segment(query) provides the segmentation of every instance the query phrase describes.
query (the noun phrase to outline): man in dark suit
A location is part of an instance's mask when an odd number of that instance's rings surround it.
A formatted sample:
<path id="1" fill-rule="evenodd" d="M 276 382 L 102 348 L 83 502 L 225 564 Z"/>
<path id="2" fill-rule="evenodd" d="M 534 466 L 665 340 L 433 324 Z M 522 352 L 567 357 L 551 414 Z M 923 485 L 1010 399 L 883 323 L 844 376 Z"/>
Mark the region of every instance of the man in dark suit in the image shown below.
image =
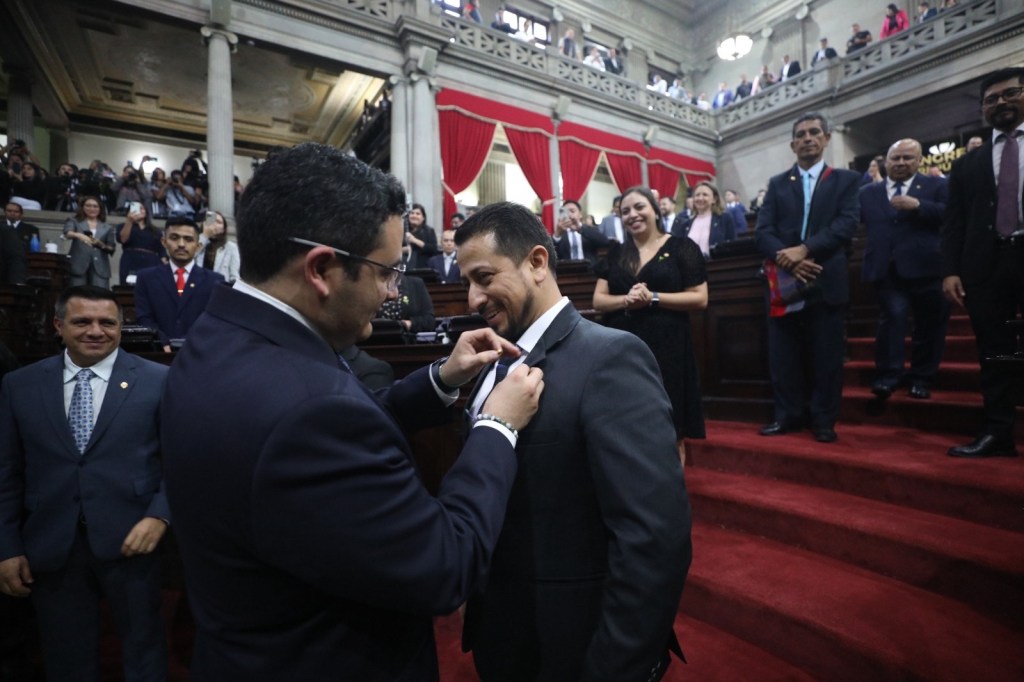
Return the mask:
<path id="1" fill-rule="evenodd" d="M 24 250 L 16 232 L 8 228 L 0 229 L 0 284 L 23 284 L 27 276 L 27 259 Z"/>
<path id="2" fill-rule="evenodd" d="M 460 282 L 461 275 L 457 260 L 455 246 L 455 230 L 443 230 L 441 242 L 442 253 L 433 256 L 428 260 L 428 265 L 437 272 L 441 283 L 447 284 Z"/>
<path id="3" fill-rule="evenodd" d="M 769 359 L 775 406 L 775 421 L 760 430 L 761 435 L 774 436 L 800 429 L 804 420 L 803 361 L 808 354 L 813 359 L 814 387 L 810 401 L 810 425 L 816 441 L 828 443 L 836 440 L 835 424 L 840 410 L 844 348 L 844 319 L 849 293 L 846 252 L 859 218 L 858 191 L 860 176 L 854 172 L 825 166 L 823 156 L 831 134 L 824 115 L 811 111 L 796 120 L 790 145 L 798 160 L 794 167 L 771 178 L 755 231 L 756 244 L 762 255 L 808 288 L 801 308 L 780 316 L 770 315 L 768 321 Z"/>
<path id="4" fill-rule="evenodd" d="M 599 224 L 599 228 L 602 234 L 610 241 L 614 240 L 620 243 L 624 242 L 624 234 L 623 227 L 619 211 L 621 202 L 621 195 L 616 195 L 613 199 L 613 203 L 611 213 L 604 217 Z"/>
<path id="5" fill-rule="evenodd" d="M 875 354 L 876 377 L 871 390 L 880 398 L 887 399 L 900 383 L 909 384 L 909 396 L 927 400 L 942 357 L 949 307 L 942 294 L 941 279 L 940 228 L 947 198 L 946 180 L 917 174 L 922 155 L 921 144 L 912 139 L 896 141 L 889 149 L 885 163 L 887 177 L 886 181 L 864 185 L 860 192 L 861 222 L 866 226 L 866 242 L 862 272 L 863 281 L 875 284 L 881 314 L 877 332 Z M 914 321 L 910 374 L 904 376 L 905 340 L 908 317 L 912 310 Z"/>
<path id="6" fill-rule="evenodd" d="M 457 609 L 483 577 L 498 535 L 517 467 L 515 440 L 532 415 L 543 387 L 540 370 L 513 371 L 493 395 L 435 497 L 420 482 L 405 433 L 449 418 L 460 386 L 501 355 L 518 356 L 517 349 L 486 328 L 462 334 L 449 356 L 375 394 L 365 387 L 337 355 L 371 333 L 371 318 L 384 300 L 397 295 L 406 193 L 396 179 L 326 145 L 306 144 L 273 155 L 258 169 L 242 196 L 238 223 L 241 275 L 232 288 L 218 287 L 193 331 L 203 343 L 186 343 L 171 366 L 161 422 L 190 428 L 165 428 L 163 442 L 168 491 L 196 626 L 196 645 L 191 671 L 194 679 L 263 682 L 352 679 L 366 682 L 438 680 L 431 616 Z"/>
<path id="7" fill-rule="evenodd" d="M 225 281 L 221 274 L 193 265 L 199 245 L 200 228 L 191 218 L 178 216 L 168 219 L 162 241 L 171 262 L 138 271 L 134 291 L 136 321 L 157 331 L 165 352 L 171 352 L 171 339 L 184 339 L 197 319 L 205 309 L 215 287 Z"/>
<path id="8" fill-rule="evenodd" d="M 747 74 L 741 74 L 741 82 L 737 86 L 735 92 L 735 98 L 737 101 L 751 96 L 752 90 L 752 84 L 748 79 Z"/>
<path id="9" fill-rule="evenodd" d="M 624 64 L 619 56 L 616 48 L 608 48 L 608 55 L 604 60 L 606 71 L 615 75 L 619 75 L 623 74 Z"/>
<path id="10" fill-rule="evenodd" d="M 609 246 L 609 239 L 598 227 L 583 225 L 583 215 L 581 205 L 576 200 L 566 200 L 563 204 L 559 219 L 554 230 L 554 243 L 558 258 L 564 260 L 587 260 L 592 266 L 598 259 L 597 249 Z"/>
<path id="11" fill-rule="evenodd" d="M 982 147 L 963 156 L 954 163 L 949 180 L 949 200 L 942 232 L 943 289 L 948 299 L 967 308 L 976 338 L 981 367 L 981 383 L 984 402 L 984 423 L 978 437 L 971 443 L 949 449 L 948 455 L 962 457 L 1013 456 L 1017 454 L 1013 438 L 1015 411 L 1011 388 L 1012 377 L 986 360 L 991 357 L 1012 354 L 1017 350 L 1015 333 L 1005 322 L 1018 317 L 1024 306 L 1024 222 L 1021 217 L 1024 154 L 1020 152 L 1024 122 L 1024 68 L 1008 68 L 989 74 L 981 82 L 981 106 L 986 122 L 994 127 L 991 137 Z"/>
<path id="12" fill-rule="evenodd" d="M 489 326 L 523 350 L 522 364 L 544 368 L 546 386 L 537 416 L 521 434 L 519 445 L 520 467 L 486 586 L 467 604 L 463 645 L 470 650 L 483 681 L 578 680 L 659 680 L 665 674 L 670 649 L 679 652 L 672 626 L 691 556 L 689 505 L 668 402 L 653 355 L 637 337 L 584 320 L 557 288 L 553 244 L 539 222 L 526 207 L 505 203 L 486 207 L 465 223 L 456 236 L 464 275 L 469 283 L 469 307 L 483 315 Z M 486 369 L 467 403 L 471 415 L 476 412 L 505 368 Z"/>
<path id="13" fill-rule="evenodd" d="M 110 290 L 84 285 L 65 291 L 57 301 L 55 325 L 66 346 L 66 352 L 6 375 L 0 393 L 0 590 L 15 597 L 31 596 L 36 612 L 47 676 L 51 680 L 99 679 L 99 603 L 105 596 L 121 635 L 125 680 L 165 680 L 167 675 L 165 637 L 160 616 L 159 556 L 155 554 L 170 517 L 163 490 L 157 416 L 167 368 L 119 350 L 121 312 Z"/>
<path id="14" fill-rule="evenodd" d="M 40 251 L 40 233 L 37 227 L 22 220 L 23 216 L 23 209 L 21 205 L 14 202 L 8 202 L 5 208 L 5 214 L 7 227 L 15 231 L 21 243 L 26 254 L 32 252 L 33 248 L 32 243 L 35 238 L 35 251 Z"/>
<path id="15" fill-rule="evenodd" d="M 798 60 L 791 60 L 790 55 L 786 54 L 783 58 L 783 63 L 780 72 L 780 82 L 785 81 L 797 75 L 801 72 L 801 66 Z"/>
<path id="16" fill-rule="evenodd" d="M 734 190 L 725 190 L 724 195 L 725 207 L 725 211 L 731 218 L 735 226 L 735 235 L 739 236 L 749 232 L 749 227 L 746 216 L 746 209 L 740 200 L 739 194 Z"/>
<path id="17" fill-rule="evenodd" d="M 828 45 L 828 40 L 825 36 L 820 39 L 820 46 L 812 59 L 812 68 L 820 62 L 838 57 L 836 50 Z"/>

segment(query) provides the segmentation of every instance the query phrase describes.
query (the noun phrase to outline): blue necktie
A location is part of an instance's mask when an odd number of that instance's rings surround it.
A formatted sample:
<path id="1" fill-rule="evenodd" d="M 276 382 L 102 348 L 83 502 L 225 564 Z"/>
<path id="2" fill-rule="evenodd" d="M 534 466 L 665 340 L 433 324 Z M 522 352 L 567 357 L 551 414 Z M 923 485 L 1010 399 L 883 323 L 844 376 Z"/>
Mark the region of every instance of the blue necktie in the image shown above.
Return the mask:
<path id="1" fill-rule="evenodd" d="M 503 380 L 507 375 L 510 365 L 518 359 L 510 356 L 504 356 L 500 358 L 495 366 L 495 377 L 494 384 L 495 386 Z"/>
<path id="2" fill-rule="evenodd" d="M 902 195 L 902 190 L 903 182 L 896 182 L 895 187 L 894 196 L 898 196 Z"/>
<path id="3" fill-rule="evenodd" d="M 96 375 L 89 369 L 81 369 L 76 376 L 76 383 L 71 400 L 68 416 L 69 423 L 75 442 L 81 455 L 84 451 L 89 441 L 93 427 L 93 393 L 90 381 Z"/>
<path id="4" fill-rule="evenodd" d="M 803 183 L 804 207 L 801 234 L 801 240 L 806 239 L 807 230 L 808 226 L 809 212 L 813 190 L 812 177 L 809 173 L 801 172 Z"/>

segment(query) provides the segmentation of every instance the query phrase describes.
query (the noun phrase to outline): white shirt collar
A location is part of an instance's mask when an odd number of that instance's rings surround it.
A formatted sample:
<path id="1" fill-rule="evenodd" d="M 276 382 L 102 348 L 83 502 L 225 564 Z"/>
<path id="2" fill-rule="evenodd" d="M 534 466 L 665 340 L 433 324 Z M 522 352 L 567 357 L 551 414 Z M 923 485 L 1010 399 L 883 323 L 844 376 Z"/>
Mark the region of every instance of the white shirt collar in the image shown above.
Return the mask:
<path id="1" fill-rule="evenodd" d="M 1002 131 L 997 130 L 993 128 L 992 133 L 992 140 L 993 146 L 999 138 L 1004 134 Z M 1016 137 L 1020 137 L 1024 129 L 1024 122 L 1013 131 L 1013 133 Z"/>
<path id="2" fill-rule="evenodd" d="M 192 270 L 195 265 L 195 261 L 192 261 L 187 264 L 183 266 L 178 266 L 172 260 L 168 264 L 171 270 L 172 275 L 176 276 L 178 267 L 183 267 L 185 271 L 186 278 L 190 275 Z"/>
<path id="3" fill-rule="evenodd" d="M 817 180 L 821 174 L 825 163 L 823 158 L 821 160 L 808 169 L 799 168 L 802 175 L 810 175 L 812 180 Z"/>
<path id="4" fill-rule="evenodd" d="M 315 333 L 320 337 L 320 334 L 308 319 L 296 309 L 280 300 L 244 282 L 240 279 L 237 279 L 232 286 L 237 291 L 255 298 L 268 304 L 297 321 Z"/>
<path id="5" fill-rule="evenodd" d="M 524 351 L 524 355 L 533 350 L 539 340 L 547 330 L 550 325 L 555 318 L 564 307 L 569 304 L 569 298 L 563 297 L 532 323 L 517 341 L 516 344 Z"/>
<path id="6" fill-rule="evenodd" d="M 114 351 L 102 360 L 89 367 L 97 376 L 105 382 L 109 382 L 118 353 L 119 349 L 115 347 Z M 71 359 L 69 353 L 65 349 L 64 356 L 64 361 L 63 382 L 66 383 L 75 379 L 79 371 L 83 368 L 76 365 Z"/>

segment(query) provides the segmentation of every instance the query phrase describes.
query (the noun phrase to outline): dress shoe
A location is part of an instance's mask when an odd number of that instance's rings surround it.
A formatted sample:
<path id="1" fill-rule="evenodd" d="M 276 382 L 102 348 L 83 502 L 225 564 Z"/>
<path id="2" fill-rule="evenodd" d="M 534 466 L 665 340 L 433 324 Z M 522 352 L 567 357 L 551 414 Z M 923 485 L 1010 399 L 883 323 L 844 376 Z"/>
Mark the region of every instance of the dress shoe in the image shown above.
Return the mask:
<path id="1" fill-rule="evenodd" d="M 872 384 L 871 391 L 877 398 L 884 400 L 890 397 L 894 389 L 894 385 L 881 381 L 877 381 Z"/>
<path id="2" fill-rule="evenodd" d="M 834 429 L 829 427 L 817 427 L 812 429 L 813 435 L 815 440 L 822 443 L 831 443 L 837 441 L 837 435 Z"/>
<path id="3" fill-rule="evenodd" d="M 788 424 L 781 422 L 773 422 L 759 429 L 759 434 L 763 436 L 776 436 L 800 430 L 801 426 L 793 424 Z"/>
<path id="4" fill-rule="evenodd" d="M 931 393 L 929 389 L 923 385 L 919 384 L 914 384 L 909 388 L 908 394 L 910 397 L 923 400 L 930 399 Z"/>
<path id="5" fill-rule="evenodd" d="M 948 456 L 967 458 L 1010 457 L 1014 457 L 1018 455 L 1012 441 L 1004 441 L 991 434 L 983 434 L 970 443 L 960 446 L 951 447 L 947 452 Z"/>

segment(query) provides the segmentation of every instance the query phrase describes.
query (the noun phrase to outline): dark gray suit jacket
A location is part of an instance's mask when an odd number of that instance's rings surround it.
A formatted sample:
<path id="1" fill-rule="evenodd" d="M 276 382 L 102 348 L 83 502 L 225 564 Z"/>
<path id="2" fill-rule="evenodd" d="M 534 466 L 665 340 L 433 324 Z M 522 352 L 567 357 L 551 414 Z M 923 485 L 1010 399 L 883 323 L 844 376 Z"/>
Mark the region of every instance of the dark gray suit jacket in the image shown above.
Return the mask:
<path id="1" fill-rule="evenodd" d="M 657 668 L 656 680 L 663 676 L 670 644 L 676 646 L 672 626 L 691 557 L 689 503 L 678 455 L 670 404 L 655 359 L 646 345 L 635 336 L 588 322 L 569 304 L 558 315 L 525 361 L 544 370 L 545 387 L 538 412 L 519 437 L 520 465 L 485 590 L 470 601 L 465 620 L 464 647 L 471 650 L 484 680 L 602 680 L 618 682 L 648 679 Z"/>
<path id="2" fill-rule="evenodd" d="M 86 452 L 78 453 L 64 408 L 63 378 L 64 354 L 52 357 L 6 375 L 0 393 L 0 560 L 25 554 L 33 571 L 52 571 L 61 568 L 71 551 L 81 514 L 89 524 L 88 540 L 94 555 L 103 560 L 120 559 L 122 544 L 132 527 L 144 517 L 171 518 L 163 488 L 158 426 L 158 412 L 167 368 L 120 350 Z"/>

